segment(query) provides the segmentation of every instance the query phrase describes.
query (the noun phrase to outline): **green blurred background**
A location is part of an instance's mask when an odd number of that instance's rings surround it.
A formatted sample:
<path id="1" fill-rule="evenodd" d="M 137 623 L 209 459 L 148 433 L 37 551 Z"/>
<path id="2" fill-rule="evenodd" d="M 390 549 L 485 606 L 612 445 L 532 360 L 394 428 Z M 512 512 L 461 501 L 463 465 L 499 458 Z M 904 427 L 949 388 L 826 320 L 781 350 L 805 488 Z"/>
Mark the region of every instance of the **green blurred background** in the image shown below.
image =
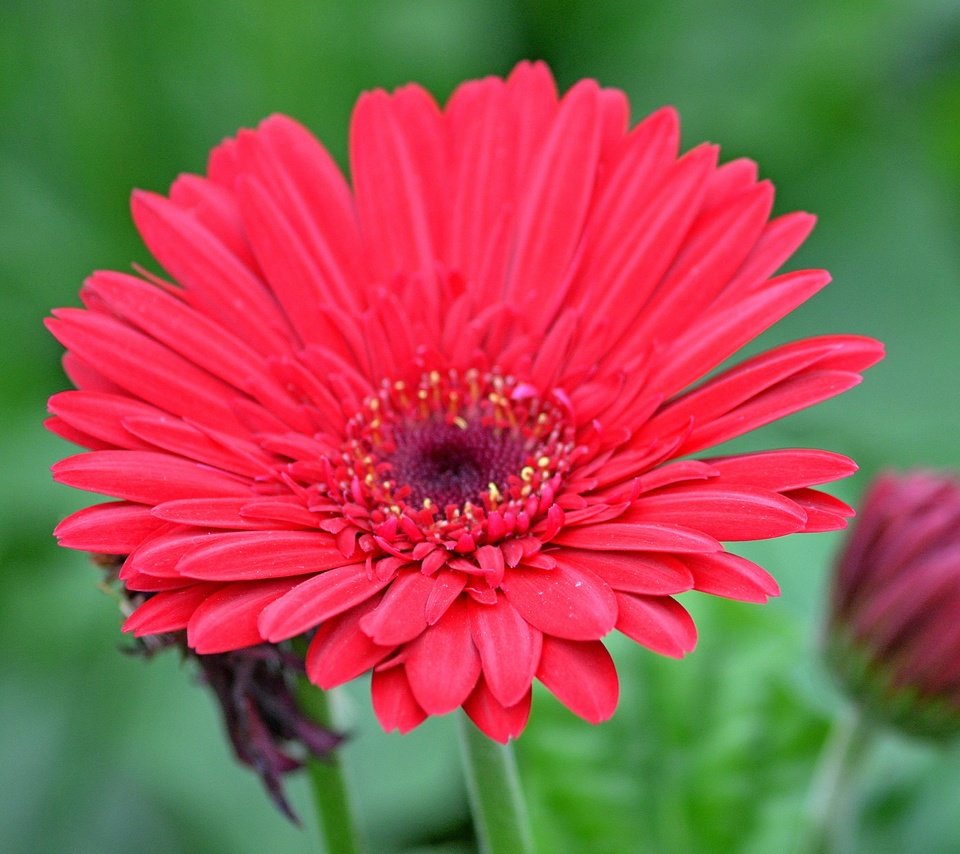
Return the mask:
<path id="1" fill-rule="evenodd" d="M 302 779 L 291 783 L 292 799 L 308 820 L 303 832 L 288 826 L 265 799 L 253 774 L 234 766 L 211 701 L 172 654 L 147 663 L 120 654 L 119 618 L 85 556 L 57 550 L 48 531 L 86 498 L 50 483 L 47 467 L 70 449 L 40 428 L 46 396 L 64 387 L 59 348 L 40 326 L 52 306 L 71 304 L 86 273 L 150 261 L 128 218 L 127 199 L 133 186 L 163 191 L 180 171 L 202 171 L 208 150 L 222 138 L 276 110 L 292 114 L 316 131 L 343 163 L 351 105 L 361 89 L 420 81 L 442 99 L 464 78 L 506 73 L 519 58 L 546 58 L 563 88 L 585 75 L 628 92 L 636 119 L 662 104 L 674 103 L 683 117 L 685 148 L 706 139 L 722 144 L 725 157 L 751 156 L 779 188 L 777 210 L 812 209 L 821 222 L 794 264 L 829 267 L 835 284 L 762 339 L 764 346 L 808 334 L 848 331 L 874 335 L 888 342 L 889 358 L 853 393 L 763 431 L 750 446 L 826 446 L 856 456 L 863 472 L 836 491 L 854 501 L 871 475 L 884 466 L 956 466 L 960 460 L 957 323 L 960 317 L 960 9 L 955 0 L 821 0 L 798 4 L 718 2 L 395 0 L 276 3 L 179 0 L 132 2 L 6 0 L 0 30 L 0 276 L 2 280 L 2 440 L 0 641 L 0 851 L 305 852 L 318 845 Z M 541 692 L 518 754 L 543 852 L 789 851 L 820 746 L 840 702 L 817 662 L 816 637 L 827 565 L 839 538 L 816 535 L 744 547 L 782 581 L 783 597 L 764 608 L 685 597 L 702 627 L 699 649 L 684 662 L 662 660 L 628 644 L 612 643 L 624 683 L 621 707 L 612 723 L 590 728 Z M 345 753 L 374 852 L 387 852 L 470 836 L 451 719 L 432 720 L 410 737 L 384 736 L 372 721 L 363 684 L 344 697 L 353 737 Z M 960 851 L 960 752 L 884 739 L 864 770 L 856 851 Z M 444 850 L 470 851 L 469 842 L 447 841 Z"/>

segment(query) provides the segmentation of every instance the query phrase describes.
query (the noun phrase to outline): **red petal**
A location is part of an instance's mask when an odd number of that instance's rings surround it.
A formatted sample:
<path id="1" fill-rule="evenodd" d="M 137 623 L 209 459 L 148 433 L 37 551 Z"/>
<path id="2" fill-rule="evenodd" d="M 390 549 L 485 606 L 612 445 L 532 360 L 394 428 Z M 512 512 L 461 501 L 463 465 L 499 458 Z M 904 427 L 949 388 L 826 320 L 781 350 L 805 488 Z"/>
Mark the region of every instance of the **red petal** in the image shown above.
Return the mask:
<path id="1" fill-rule="evenodd" d="M 177 564 L 176 572 L 194 578 L 229 581 L 260 580 L 269 578 L 310 574 L 343 566 L 347 560 L 338 548 L 334 538 L 324 533 L 289 531 L 234 532 L 217 535 L 215 540 L 190 552 Z"/>
<path id="2" fill-rule="evenodd" d="M 113 502 L 93 506 L 80 510 L 63 520 L 53 532 L 63 547 L 106 554 L 126 555 L 133 551 L 144 539 L 157 531 L 164 523 L 151 515 L 150 508 L 142 505 Z"/>
<path id="3" fill-rule="evenodd" d="M 425 607 L 426 618 L 429 625 L 433 625 L 441 618 L 448 608 L 456 599 L 466 585 L 467 577 L 464 573 L 447 569 L 443 569 L 437 575 Z"/>
<path id="4" fill-rule="evenodd" d="M 412 640 L 427 628 L 426 605 L 436 582 L 417 570 L 404 572 L 394 580 L 376 609 L 365 616 L 360 625 L 363 631 L 376 643 L 384 645 L 398 645 Z"/>
<path id="5" fill-rule="evenodd" d="M 613 589 L 642 594 L 665 595 L 683 592 L 693 588 L 694 582 L 692 574 L 679 559 L 666 555 L 629 552 L 595 551 L 564 549 L 549 552 L 558 564 L 591 571 L 601 578 Z"/>
<path id="6" fill-rule="evenodd" d="M 325 691 L 351 680 L 373 667 L 392 651 L 392 647 L 375 644 L 360 628 L 360 623 L 376 604 L 376 600 L 372 598 L 349 611 L 323 623 L 318 629 L 308 649 L 306 657 L 306 669 L 309 679 Z"/>
<path id="7" fill-rule="evenodd" d="M 137 608 L 125 622 L 122 628 L 123 632 L 132 632 L 138 637 L 146 635 L 178 631 L 185 628 L 197 607 L 210 595 L 220 589 L 220 585 L 208 584 L 195 584 L 177 590 L 160 592 L 153 596 Z"/>
<path id="8" fill-rule="evenodd" d="M 437 254 L 431 229 L 431 218 L 422 189 L 428 176 L 422 173 L 404 126 L 400 123 L 391 98 L 381 90 L 362 95 L 355 108 L 350 128 L 350 159 L 357 206 L 368 251 L 368 259 L 375 277 L 385 282 L 398 272 L 408 273 L 417 272 L 432 273 Z"/>
<path id="9" fill-rule="evenodd" d="M 651 597 L 617 593 L 619 612 L 616 628 L 621 632 L 647 648 L 666 656 L 681 658 L 695 647 L 697 636 L 695 624 L 686 610 L 674 600 L 668 597 Z"/>
<path id="10" fill-rule="evenodd" d="M 766 602 L 768 597 L 780 595 L 777 582 L 762 568 L 739 556 L 724 552 L 711 555 L 685 556 L 684 561 L 693 575 L 695 589 L 702 592 L 735 600 L 761 603 Z"/>
<path id="11" fill-rule="evenodd" d="M 230 404 L 238 392 L 167 348 L 109 315 L 78 309 L 56 309 L 54 318 L 46 322 L 48 329 L 67 348 L 130 393 L 174 414 L 195 419 L 199 422 L 234 431 L 242 430 Z"/>
<path id="12" fill-rule="evenodd" d="M 481 671 L 481 660 L 471 638 L 466 600 L 458 599 L 449 607 L 440 621 L 418 637 L 408 648 L 409 652 L 405 665 L 411 688 L 420 706 L 430 714 L 444 714 L 460 706 L 473 690 Z"/>
<path id="13" fill-rule="evenodd" d="M 503 706 L 481 678 L 473 692 L 463 705 L 464 710 L 478 728 L 492 739 L 500 743 L 505 743 L 511 738 L 517 738 L 525 727 L 529 716 L 531 704 L 531 692 L 529 688 L 517 703 L 509 707 Z"/>
<path id="14" fill-rule="evenodd" d="M 261 353 L 285 354 L 290 348 L 287 326 L 268 291 L 254 273 L 248 268 L 198 221 L 161 196 L 137 190 L 131 201 L 132 214 L 138 229 L 151 252 L 174 278 L 185 285 L 193 301 L 201 306 L 206 314 L 214 317 Z"/>
<path id="15" fill-rule="evenodd" d="M 850 459 L 842 455 L 826 451 L 810 449 L 783 449 L 707 460 L 721 476 L 722 481 L 727 484 L 744 484 L 780 492 L 826 483 L 849 476 L 857 470 L 857 465 Z"/>
<path id="16" fill-rule="evenodd" d="M 616 598 L 606 583 L 588 570 L 558 564 L 553 570 L 541 570 L 522 567 L 507 572 L 500 585 L 507 598 L 525 620 L 544 633 L 573 640 L 595 640 L 612 630 L 617 614 Z"/>
<path id="17" fill-rule="evenodd" d="M 528 691 L 539 663 L 542 641 L 541 633 L 533 629 L 510 603 L 501 598 L 495 605 L 481 605 L 471 600 L 468 606 L 472 637 L 481 658 L 485 683 L 503 706 L 515 706 Z"/>
<path id="18" fill-rule="evenodd" d="M 259 623 L 259 629 L 268 641 L 275 643 L 300 634 L 368 599 L 377 593 L 388 584 L 388 580 L 368 580 L 363 563 L 337 567 L 319 574 L 299 584 L 263 611 Z"/>
<path id="19" fill-rule="evenodd" d="M 576 642 L 546 636 L 543 640 L 543 648 L 536 676 L 564 705 L 576 714 L 592 723 L 598 723 L 611 717 L 615 711 L 619 695 L 618 679 L 614 663 L 601 641 Z"/>
<path id="20" fill-rule="evenodd" d="M 652 524 L 612 522 L 563 530 L 552 540 L 553 544 L 602 551 L 642 551 L 688 553 L 708 553 L 722 550 L 720 543 L 706 534 L 675 525 L 662 523 Z"/>
<path id="21" fill-rule="evenodd" d="M 129 433 L 122 425 L 123 419 L 133 416 L 152 416 L 163 415 L 162 411 L 142 402 L 126 396 L 90 391 L 67 391 L 52 396 L 48 402 L 48 408 L 72 427 L 119 448 L 140 449 L 150 449 L 150 445 Z"/>
<path id="22" fill-rule="evenodd" d="M 663 351 L 661 367 L 655 372 L 659 389 L 669 394 L 684 387 L 705 374 L 824 287 L 830 280 L 829 274 L 822 270 L 805 270 L 782 275 L 767 282 L 763 289 L 720 313 L 707 312 L 703 320 L 690 328 Z"/>
<path id="23" fill-rule="evenodd" d="M 416 701 L 403 667 L 396 666 L 390 668 L 374 671 L 371 683 L 372 705 L 378 720 L 385 731 L 398 730 L 401 734 L 409 732 L 425 720 L 427 714 Z"/>
<path id="24" fill-rule="evenodd" d="M 56 481 L 77 488 L 109 495 L 145 504 L 157 504 L 171 499 L 239 495 L 250 495 L 250 487 L 236 479 L 193 462 L 165 454 L 146 451 L 102 450 L 69 457 L 55 464 L 51 469 Z"/>
<path id="25" fill-rule="evenodd" d="M 746 486 L 727 486 L 714 481 L 700 484 L 669 487 L 655 493 L 641 496 L 623 518 L 623 520 L 679 524 L 702 531 L 719 540 L 747 540 L 772 538 L 802 530 L 806 522 L 806 514 L 797 504 L 773 492 Z"/>
<path id="26" fill-rule="evenodd" d="M 599 91 L 595 81 L 582 81 L 571 89 L 563 99 L 557 116 L 529 173 L 521 175 L 524 189 L 519 201 L 514 252 L 514 262 L 505 290 L 505 298 L 522 306 L 538 306 L 538 312 L 529 318 L 543 327 L 549 324 L 564 293 L 559 284 L 564 280 L 578 243 L 595 182 L 600 138 Z"/>
<path id="27" fill-rule="evenodd" d="M 273 520 L 266 521 L 250 518 L 240 515 L 240 510 L 252 501 L 249 496 L 243 497 L 179 499 L 162 503 L 152 509 L 152 514 L 159 519 L 191 526 L 237 530 L 273 530 L 278 527 Z"/>
<path id="28" fill-rule="evenodd" d="M 677 453 L 685 454 L 718 444 L 838 395 L 858 385 L 862 380 L 860 373 L 832 370 L 816 371 L 804 373 L 776 385 L 720 418 L 695 427 Z"/>
<path id="29" fill-rule="evenodd" d="M 188 645 L 200 654 L 211 654 L 225 652 L 261 643 L 264 639 L 257 628 L 257 620 L 263 609 L 290 589 L 292 582 L 284 580 L 247 584 L 231 584 L 205 599 L 192 615 L 187 626 Z"/>

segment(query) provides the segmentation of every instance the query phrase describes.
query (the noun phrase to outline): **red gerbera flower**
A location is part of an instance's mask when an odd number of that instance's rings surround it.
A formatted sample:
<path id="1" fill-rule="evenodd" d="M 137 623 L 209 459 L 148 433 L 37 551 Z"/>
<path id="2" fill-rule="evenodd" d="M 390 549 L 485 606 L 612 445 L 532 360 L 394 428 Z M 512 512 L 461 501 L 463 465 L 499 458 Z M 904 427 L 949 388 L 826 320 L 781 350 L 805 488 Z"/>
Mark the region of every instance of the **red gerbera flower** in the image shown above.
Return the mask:
<path id="1" fill-rule="evenodd" d="M 66 547 L 128 556 L 119 575 L 128 589 L 152 594 L 124 625 L 137 636 L 186 629 L 189 646 L 206 655 L 312 633 L 306 664 L 311 680 L 328 689 L 372 669 L 372 702 L 383 727 L 404 730 L 461 706 L 492 739 L 505 740 L 525 727 L 535 677 L 577 714 L 595 723 L 612 715 L 618 696 L 617 673 L 601 639 L 615 629 L 661 654 L 681 656 L 695 646 L 695 625 L 673 595 L 690 589 L 755 602 L 778 592 L 772 577 L 719 543 L 841 528 L 850 508 L 811 487 L 852 473 L 852 461 L 822 450 L 786 450 L 711 459 L 690 455 L 848 389 L 882 353 L 876 341 L 832 335 L 782 346 L 689 388 L 750 340 L 822 288 L 830 277 L 818 269 L 771 277 L 807 235 L 814 217 L 800 212 L 769 221 L 774 191 L 747 159 L 717 167 L 717 148 L 701 145 L 678 158 L 677 115 L 664 108 L 628 131 L 625 95 L 584 80 L 559 99 L 546 66 L 523 63 L 505 80 L 489 78 L 461 85 L 443 110 L 418 86 L 363 95 L 350 130 L 351 187 L 315 138 L 287 117 L 275 116 L 214 149 L 206 177 L 182 176 L 167 197 L 137 192 L 132 215 L 149 249 L 178 284 L 111 272 L 95 273 L 81 291 L 86 309 L 60 309 L 48 326 L 68 350 L 65 369 L 78 389 L 52 397 L 50 429 L 91 450 L 54 465 L 57 481 L 122 499 L 80 511 L 56 531 Z"/>

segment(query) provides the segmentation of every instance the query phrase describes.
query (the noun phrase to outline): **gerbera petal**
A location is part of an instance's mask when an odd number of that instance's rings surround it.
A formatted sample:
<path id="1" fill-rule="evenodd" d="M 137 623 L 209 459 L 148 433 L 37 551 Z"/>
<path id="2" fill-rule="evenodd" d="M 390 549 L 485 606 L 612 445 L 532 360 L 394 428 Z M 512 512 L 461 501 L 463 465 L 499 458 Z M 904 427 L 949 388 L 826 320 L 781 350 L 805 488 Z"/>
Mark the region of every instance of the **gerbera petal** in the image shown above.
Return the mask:
<path id="1" fill-rule="evenodd" d="M 505 574 L 501 587 L 509 601 L 526 621 L 544 633 L 573 640 L 592 640 L 600 638 L 611 630 L 616 620 L 616 600 L 612 591 L 603 580 L 585 568 L 577 568 L 559 563 L 553 570 L 542 570 L 520 567 Z"/>
<path id="2" fill-rule="evenodd" d="M 261 353 L 281 354 L 290 350 L 286 321 L 279 313 L 267 290 L 254 274 L 198 221 L 171 202 L 156 194 L 136 191 L 131 200 L 131 209 L 137 228 L 151 252 L 172 276 L 189 290 L 194 303 Z"/>
<path id="3" fill-rule="evenodd" d="M 538 305 L 540 319 L 534 331 L 546 328 L 564 294 L 561 284 L 576 248 L 594 185 L 601 130 L 597 86 L 593 81 L 583 81 L 575 86 L 563 99 L 560 110 L 525 182 L 526 186 L 519 201 L 513 263 L 504 291 L 505 298 L 523 307 Z"/>
<path id="4" fill-rule="evenodd" d="M 788 491 L 785 496 L 796 503 L 804 510 L 807 516 L 807 521 L 804 527 L 805 532 L 822 532 L 836 530 L 841 530 L 846 527 L 846 520 L 855 515 L 854 510 L 844 502 L 832 496 L 814 489 L 806 488 Z"/>
<path id="5" fill-rule="evenodd" d="M 551 552 L 557 564 L 588 570 L 604 580 L 613 590 L 652 595 L 667 595 L 686 591 L 694 587 L 694 577 L 683 561 L 670 555 L 638 552 L 596 551 L 573 549 L 566 549 L 561 552 Z"/>
<path id="6" fill-rule="evenodd" d="M 802 530 L 806 522 L 806 514 L 796 503 L 774 492 L 754 487 L 731 485 L 711 481 L 700 484 L 670 486 L 651 494 L 643 495 L 622 518 L 626 521 L 674 523 L 699 530 L 719 540 L 746 540 L 771 538 Z"/>
<path id="7" fill-rule="evenodd" d="M 187 625 L 187 638 L 189 646 L 200 654 L 220 653 L 262 643 L 264 639 L 257 627 L 257 620 L 262 610 L 290 589 L 293 583 L 287 580 L 244 584 L 231 584 L 208 596 L 192 614 Z"/>
<path id="8" fill-rule="evenodd" d="M 227 385 L 170 350 L 112 318 L 98 313 L 77 309 L 57 309 L 54 318 L 47 320 L 47 327 L 59 341 L 82 359 L 96 364 L 105 376 L 135 396 L 175 414 L 193 418 L 202 423 L 215 424 L 223 429 L 241 429 L 231 405 L 237 393 Z"/>
<path id="9" fill-rule="evenodd" d="M 765 602 L 769 597 L 779 595 L 779 586 L 773 577 L 760 567 L 739 556 L 724 552 L 710 555 L 692 555 L 683 557 L 683 561 L 693 576 L 695 589 L 708 593 L 730 599 L 752 602 Z"/>
<path id="10" fill-rule="evenodd" d="M 687 611 L 671 597 L 645 596 L 618 592 L 617 597 L 619 612 L 616 629 L 639 643 L 660 654 L 680 658 L 695 648 L 697 636 L 695 624 Z"/>
<path id="11" fill-rule="evenodd" d="M 708 460 L 710 465 L 719 473 L 725 484 L 745 484 L 778 492 L 784 492 L 840 479 L 851 475 L 857 470 L 857 466 L 850 458 L 832 452 L 810 449 L 784 449 Z"/>
<path id="12" fill-rule="evenodd" d="M 721 544 L 709 535 L 671 523 L 605 522 L 599 525 L 590 525 L 564 530 L 552 540 L 555 544 L 590 550 L 611 551 L 637 551 L 691 553 L 707 553 L 721 550 Z"/>
<path id="13" fill-rule="evenodd" d="M 468 606 L 472 637 L 481 659 L 486 686 L 503 706 L 515 706 L 529 690 L 539 662 L 543 634 L 530 626 L 523 616 L 508 602 L 501 598 L 493 605 L 484 605 L 471 601 Z"/>
<path id="14" fill-rule="evenodd" d="M 427 628 L 426 606 L 436 582 L 418 571 L 407 571 L 394 580 L 377 608 L 365 616 L 359 626 L 376 643 L 384 645 L 402 644 L 412 640 Z"/>
<path id="15" fill-rule="evenodd" d="M 432 274 L 435 255 L 430 213 L 421 189 L 426 180 L 411 149 L 411 142 L 399 120 L 390 97 L 384 91 L 374 91 L 361 96 L 354 111 L 350 133 L 350 158 L 358 211 L 372 273 L 376 279 L 386 282 L 398 273 L 422 272 Z"/>
<path id="16" fill-rule="evenodd" d="M 371 598 L 341 615 L 328 620 L 319 627 L 307 650 L 306 659 L 306 672 L 311 681 L 324 690 L 328 690 L 350 680 L 372 668 L 387 656 L 394 647 L 376 644 L 360 628 L 362 621 L 377 604 L 377 599 Z"/>
<path id="17" fill-rule="evenodd" d="M 276 521 L 266 521 L 243 517 L 240 512 L 250 501 L 249 497 L 227 497 L 218 498 L 177 499 L 161 503 L 152 508 L 152 515 L 158 519 L 196 527 L 225 529 L 230 530 L 271 530 L 276 528 Z"/>
<path id="18" fill-rule="evenodd" d="M 361 563 L 337 567 L 321 573 L 297 585 L 262 612 L 259 621 L 259 629 L 265 638 L 273 643 L 298 635 L 374 596 L 388 584 L 389 580 L 369 579 Z"/>
<path id="19" fill-rule="evenodd" d="M 505 743 L 511 738 L 517 738 L 525 727 L 530 713 L 532 693 L 529 688 L 518 702 L 509 707 L 503 705 L 481 677 L 474 690 L 463 704 L 464 710 L 478 728 L 492 739 L 500 743 Z"/>
<path id="20" fill-rule="evenodd" d="M 125 622 L 122 628 L 123 632 L 131 632 L 138 637 L 146 635 L 178 631 L 185 628 L 196 609 L 210 595 L 220 589 L 220 585 L 208 584 L 195 584 L 184 588 L 156 593 L 139 606 Z"/>
<path id="21" fill-rule="evenodd" d="M 123 450 L 101 450 L 69 457 L 55 464 L 51 469 L 56 481 L 73 487 L 145 504 L 156 504 L 177 498 L 249 495 L 249 486 L 242 481 L 193 462 L 158 452 Z"/>
<path id="22" fill-rule="evenodd" d="M 126 555 L 132 551 L 145 539 L 157 531 L 165 523 L 151 514 L 151 507 L 123 502 L 111 502 L 85 508 L 65 518 L 55 529 L 54 534 L 63 547 L 105 554 Z"/>
<path id="23" fill-rule="evenodd" d="M 67 391 L 52 396 L 48 402 L 48 408 L 72 427 L 101 440 L 114 448 L 147 450 L 153 448 L 150 444 L 134 436 L 122 424 L 127 417 L 164 415 L 161 410 L 130 397 L 91 391 Z"/>
<path id="24" fill-rule="evenodd" d="M 481 671 L 481 658 L 472 640 L 466 600 L 461 598 L 453 603 L 438 622 L 409 645 L 404 665 L 412 692 L 419 705 L 430 714 L 445 714 L 460 706 L 473 690 Z"/>
<path id="25" fill-rule="evenodd" d="M 543 640 L 543 645 L 540 662 L 537 671 L 537 678 L 571 711 L 593 724 L 609 719 L 615 710 L 619 697 L 619 682 L 614 664 L 603 644 L 599 641 L 578 642 L 545 636 Z"/>
<path id="26" fill-rule="evenodd" d="M 194 549 L 179 561 L 176 568 L 177 572 L 188 577 L 213 580 L 253 580 L 310 574 L 343 566 L 348 561 L 337 546 L 334 538 L 321 532 L 265 531 L 223 533 L 211 538 L 210 543 Z"/>
<path id="27" fill-rule="evenodd" d="M 830 275 L 824 270 L 806 270 L 786 274 L 770 280 L 760 292 L 721 312 L 709 314 L 709 319 L 692 326 L 664 351 L 656 376 L 657 388 L 668 395 L 678 391 L 710 370 L 828 284 Z"/>
<path id="28" fill-rule="evenodd" d="M 402 666 L 395 666 L 374 671 L 371 683 L 371 695 L 374 712 L 380 724 L 385 731 L 397 730 L 402 734 L 409 732 L 423 722 L 428 714 L 418 703 L 411 689 L 409 681 Z"/>

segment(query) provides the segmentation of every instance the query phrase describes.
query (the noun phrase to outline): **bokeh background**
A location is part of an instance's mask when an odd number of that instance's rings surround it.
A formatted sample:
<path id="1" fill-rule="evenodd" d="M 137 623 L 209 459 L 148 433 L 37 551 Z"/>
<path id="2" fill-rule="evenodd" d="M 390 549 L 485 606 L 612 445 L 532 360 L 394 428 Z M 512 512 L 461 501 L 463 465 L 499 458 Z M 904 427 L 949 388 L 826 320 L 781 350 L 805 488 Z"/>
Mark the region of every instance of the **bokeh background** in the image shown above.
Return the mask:
<path id="1" fill-rule="evenodd" d="M 150 262 L 129 221 L 127 203 L 132 186 L 163 191 L 180 171 L 202 171 L 208 150 L 222 138 L 276 110 L 292 114 L 315 130 L 343 164 L 350 107 L 361 89 L 420 81 L 442 99 L 464 78 L 506 72 L 521 58 L 545 58 L 564 89 L 584 75 L 627 90 L 637 119 L 661 104 L 676 104 L 683 118 L 685 148 L 706 139 L 721 143 L 725 157 L 751 156 L 778 187 L 777 211 L 815 210 L 821 221 L 794 266 L 827 266 L 835 283 L 761 340 L 764 346 L 808 334 L 848 331 L 874 335 L 888 342 L 889 358 L 854 392 L 763 431 L 751 445 L 831 447 L 857 457 L 863 471 L 836 491 L 852 502 L 880 467 L 960 466 L 960 341 L 960 6 L 953 0 L 821 0 L 792 4 L 727 0 L 542 0 L 327 0 L 323 2 L 6 0 L 0 30 L 0 299 L 3 317 L 0 524 L 0 850 L 11 852 L 300 852 L 318 845 L 302 779 L 290 785 L 307 827 L 297 831 L 273 811 L 252 774 L 234 765 L 210 700 L 172 653 L 148 663 L 120 654 L 119 615 L 85 556 L 57 550 L 48 531 L 86 498 L 50 483 L 47 467 L 71 449 L 41 429 L 46 396 L 64 387 L 59 348 L 40 326 L 52 306 L 75 304 L 78 285 L 90 270 Z M 791 850 L 818 753 L 841 702 L 817 660 L 817 635 L 828 567 L 839 538 L 822 535 L 773 541 L 741 550 L 773 570 L 784 596 L 764 608 L 684 596 L 702 628 L 698 651 L 682 662 L 660 659 L 628 644 L 612 644 L 624 684 L 620 711 L 611 723 L 591 728 L 541 692 L 517 752 L 543 852 L 762 852 Z M 352 738 L 344 753 L 374 852 L 391 852 L 441 842 L 445 851 L 470 851 L 468 819 L 451 719 L 432 720 L 408 738 L 379 733 L 361 684 L 343 698 Z M 960 750 L 884 738 L 865 767 L 859 790 L 855 852 L 960 851 Z"/>

